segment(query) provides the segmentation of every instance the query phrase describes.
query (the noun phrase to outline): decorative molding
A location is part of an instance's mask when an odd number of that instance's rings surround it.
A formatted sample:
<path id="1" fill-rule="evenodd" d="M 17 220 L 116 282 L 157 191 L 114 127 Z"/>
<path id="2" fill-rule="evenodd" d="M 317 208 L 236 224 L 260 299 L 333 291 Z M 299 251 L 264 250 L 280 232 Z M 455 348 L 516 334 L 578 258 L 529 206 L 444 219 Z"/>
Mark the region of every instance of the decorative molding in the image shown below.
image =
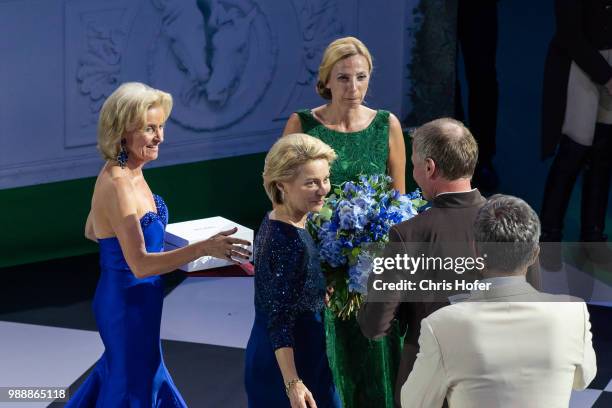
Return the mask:
<path id="1" fill-rule="evenodd" d="M 104 101 L 122 81 L 123 59 L 123 51 L 128 39 L 127 34 L 132 23 L 134 12 L 138 7 L 137 2 L 128 2 L 115 0 L 99 3 L 76 1 L 66 1 L 65 6 L 65 28 L 64 35 L 65 61 L 65 122 L 64 147 L 69 148 L 96 145 L 96 125 L 99 111 Z"/>
<path id="2" fill-rule="evenodd" d="M 320 101 L 313 88 L 323 50 L 334 39 L 346 32 L 388 42 L 373 26 L 366 25 L 358 31 L 358 12 L 365 7 L 380 10 L 380 18 L 397 28 L 404 28 L 404 17 L 387 7 L 373 6 L 365 0 L 354 2 L 346 0 L 124 0 L 64 0 L 58 5 L 44 3 L 43 9 L 31 9 L 25 5 L 8 9 L 14 21 L 38 17 L 43 10 L 49 18 L 27 26 L 9 26 L 6 33 L 17 46 L 8 48 L 6 58 L 28 64 L 27 69 L 14 65 L 7 71 L 7 80 L 21 83 L 27 78 L 36 78 L 23 94 L 35 93 L 45 100 L 57 101 L 55 106 L 29 122 L 12 120 L 2 130 L 12 137 L 7 139 L 7 151 L 12 152 L 0 164 L 0 189 L 92 176 L 98 173 L 101 162 L 95 150 L 97 117 L 103 102 L 121 82 L 140 81 L 170 92 L 174 98 L 174 107 L 168 124 L 162 157 L 149 165 L 156 167 L 265 151 L 277 137 L 287 116 L 296 108 L 311 106 Z M 37 109 L 40 101 L 20 95 L 18 103 L 5 105 L 6 114 L 13 119 Z M 391 68 L 380 66 L 381 94 L 398 94 L 399 90 Z M 23 50 L 33 38 L 44 38 L 48 52 L 36 52 L 23 56 Z M 37 139 L 26 149 L 21 140 L 32 135 Z M 401 44 L 394 44 L 392 49 L 395 55 Z M 387 5 L 395 5 L 394 0 L 385 0 Z"/>
<path id="3" fill-rule="evenodd" d="M 98 114 L 104 101 L 120 83 L 121 59 L 121 50 L 126 33 L 119 28 L 106 26 L 104 22 L 90 21 L 87 25 L 86 35 L 87 39 L 87 48 L 78 61 L 77 76 L 78 88 L 81 94 L 89 97 L 89 106 L 91 114 Z"/>
<path id="4" fill-rule="evenodd" d="M 170 0 L 151 0 L 160 15 L 160 29 L 151 45 L 148 64 L 148 77 L 152 85 L 163 83 L 166 90 L 176 96 L 171 120 L 186 129 L 201 131 L 214 131 L 234 126 L 255 108 L 264 96 L 276 69 L 278 49 L 276 37 L 266 16 L 259 5 L 250 0 L 210 0 L 207 10 L 200 10 L 195 1 Z"/>
<path id="5" fill-rule="evenodd" d="M 301 65 L 297 78 L 292 90 L 287 95 L 280 111 L 277 115 L 277 119 L 287 118 L 296 108 L 298 102 L 303 99 L 303 92 L 314 93 L 314 83 L 318 75 L 318 70 L 325 48 L 335 39 L 341 36 L 344 30 L 343 24 L 337 19 L 338 11 L 338 2 L 334 0 L 294 0 L 292 1 L 300 28 L 300 36 L 302 40 Z"/>
<path id="6" fill-rule="evenodd" d="M 146 168 L 153 168 L 186 163 L 258 153 L 267 150 L 277 139 L 282 129 L 276 128 L 266 131 L 248 132 L 237 134 L 220 134 L 210 138 L 194 138 L 184 142 L 162 145 L 159 159 L 147 164 Z M 17 165 L 0 168 L 0 190 L 9 188 L 96 176 L 104 163 L 98 154 L 89 154 L 80 156 L 21 163 Z"/>
<path id="7" fill-rule="evenodd" d="M 302 86 L 313 84 L 314 81 L 318 75 L 319 66 L 325 49 L 329 43 L 340 36 L 343 32 L 343 24 L 336 18 L 337 12 L 337 1 L 331 0 L 294 0 L 293 3 L 299 16 L 303 45 L 301 59 L 302 63 L 302 67 L 298 77 L 297 83 Z"/>

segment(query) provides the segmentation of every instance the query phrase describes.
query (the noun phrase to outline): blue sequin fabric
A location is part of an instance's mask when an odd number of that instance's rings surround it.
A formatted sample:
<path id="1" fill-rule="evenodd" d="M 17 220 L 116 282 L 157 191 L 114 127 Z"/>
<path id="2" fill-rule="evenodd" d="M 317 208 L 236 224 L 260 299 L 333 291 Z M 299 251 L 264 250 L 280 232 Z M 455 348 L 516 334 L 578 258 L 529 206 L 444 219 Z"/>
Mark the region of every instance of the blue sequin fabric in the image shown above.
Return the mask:
<path id="1" fill-rule="evenodd" d="M 320 265 L 316 246 L 308 231 L 277 220 L 271 220 L 266 214 L 255 239 L 254 261 L 255 265 L 255 309 L 257 314 L 264 314 L 267 318 L 267 324 L 270 341 L 274 350 L 283 347 L 293 347 L 295 321 L 303 312 L 319 312 L 324 308 L 325 280 Z"/>
<path id="2" fill-rule="evenodd" d="M 149 211 L 140 219 L 141 226 L 143 230 L 150 224 L 157 219 L 159 219 L 165 227 L 168 222 L 168 210 L 166 205 L 162 197 L 154 193 L 153 196 L 157 212 L 153 212 Z"/>

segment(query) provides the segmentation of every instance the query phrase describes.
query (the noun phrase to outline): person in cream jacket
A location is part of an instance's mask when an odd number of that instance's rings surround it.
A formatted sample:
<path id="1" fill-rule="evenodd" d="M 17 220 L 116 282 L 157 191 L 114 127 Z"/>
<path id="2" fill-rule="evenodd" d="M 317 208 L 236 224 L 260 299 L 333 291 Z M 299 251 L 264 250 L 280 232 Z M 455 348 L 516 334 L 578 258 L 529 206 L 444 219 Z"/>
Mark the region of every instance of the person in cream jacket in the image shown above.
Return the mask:
<path id="1" fill-rule="evenodd" d="M 487 255 L 483 282 L 490 282 L 489 291 L 472 292 L 468 300 L 442 308 L 422 320 L 419 341 L 420 350 L 413 368 L 401 390 L 401 407 L 442 408 L 446 398 L 449 408 L 498 407 L 568 408 L 572 388 L 579 390 L 586 388 L 596 375 L 596 361 L 588 313 L 585 303 L 579 299 L 561 295 L 550 295 L 539 292 L 525 281 L 527 267 L 536 261 L 539 250 L 540 224 L 536 213 L 522 200 L 515 197 L 495 195 L 480 210 L 474 223 L 477 253 Z"/>

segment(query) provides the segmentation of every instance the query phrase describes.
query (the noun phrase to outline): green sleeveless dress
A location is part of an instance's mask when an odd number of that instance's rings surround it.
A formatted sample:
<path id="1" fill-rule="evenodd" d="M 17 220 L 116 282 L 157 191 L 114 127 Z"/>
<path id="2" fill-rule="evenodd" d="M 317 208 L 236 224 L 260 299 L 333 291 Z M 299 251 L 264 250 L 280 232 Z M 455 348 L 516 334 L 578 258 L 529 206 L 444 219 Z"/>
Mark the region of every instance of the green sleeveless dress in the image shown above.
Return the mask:
<path id="1" fill-rule="evenodd" d="M 327 352 L 335 383 L 345 408 L 393 408 L 394 386 L 403 343 L 398 325 L 394 324 L 392 331 L 382 340 L 368 340 L 362 334 L 355 318 L 345 321 L 336 318 L 327 308 L 325 314 L 325 321 Z M 297 112 L 300 119 L 303 132 L 320 139 L 332 147 L 338 156 L 331 169 L 331 184 L 336 185 L 349 180 L 354 182 L 360 175 L 387 174 L 389 134 L 389 111 L 379 110 L 369 127 L 357 132 L 338 132 L 329 129 L 316 119 L 310 110 L 301 110 Z"/>

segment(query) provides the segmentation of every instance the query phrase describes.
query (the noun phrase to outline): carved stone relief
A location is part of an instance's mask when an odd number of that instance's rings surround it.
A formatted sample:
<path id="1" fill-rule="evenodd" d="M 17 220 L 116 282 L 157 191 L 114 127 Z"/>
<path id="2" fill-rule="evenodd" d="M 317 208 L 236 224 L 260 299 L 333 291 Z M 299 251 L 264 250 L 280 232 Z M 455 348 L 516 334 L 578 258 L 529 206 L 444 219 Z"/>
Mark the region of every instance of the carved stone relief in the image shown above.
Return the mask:
<path id="1" fill-rule="evenodd" d="M 292 0 L 299 23 L 300 35 L 302 41 L 301 56 L 301 67 L 296 81 L 291 92 L 288 93 L 277 116 L 281 118 L 288 117 L 298 106 L 299 102 L 304 99 L 304 95 L 313 94 L 319 66 L 325 48 L 335 39 L 341 37 L 344 30 L 342 22 L 338 20 L 338 2 L 334 0 Z"/>
<path id="2" fill-rule="evenodd" d="M 81 94 L 89 97 L 89 104 L 90 112 L 94 114 L 98 113 L 104 101 L 120 83 L 121 59 L 121 48 L 126 34 L 119 28 L 106 26 L 102 22 L 91 21 L 87 26 L 87 49 L 78 61 L 77 76 L 78 88 Z"/>
<path id="3" fill-rule="evenodd" d="M 70 1 L 65 4 L 66 27 L 65 34 L 66 69 L 66 91 L 65 106 L 66 128 L 64 144 L 67 148 L 91 145 L 95 144 L 95 129 L 99 111 L 104 101 L 122 81 L 122 54 L 137 5 L 135 1 L 128 5 L 122 1 L 111 1 L 101 4 Z"/>
<path id="4" fill-rule="evenodd" d="M 153 86 L 163 82 L 167 90 L 176 97 L 171 120 L 187 129 L 211 131 L 230 127 L 239 121 L 254 108 L 263 97 L 274 75 L 277 62 L 277 41 L 268 19 L 258 4 L 250 0 L 213 0 L 200 6 L 194 1 L 166 0 L 151 0 L 158 11 L 161 19 L 160 29 L 152 43 L 148 64 L 148 75 Z"/>
<path id="5" fill-rule="evenodd" d="M 0 188 L 55 181 L 95 175 L 100 168 L 100 158 L 95 149 L 97 120 L 103 102 L 118 85 L 127 81 L 140 81 L 170 92 L 174 98 L 174 107 L 168 126 L 164 152 L 152 167 L 259 152 L 267 149 L 278 136 L 286 118 L 297 108 L 309 107 L 321 102 L 313 87 L 324 48 L 333 40 L 347 34 L 376 36 L 376 27 L 366 24 L 359 28 L 358 15 L 368 0 L 63 0 L 60 7 L 40 26 L 8 27 L 7 35 L 28 37 L 37 31 L 58 29 L 52 53 L 32 53 L 33 64 L 41 69 L 27 73 L 48 78 L 49 90 L 45 97 L 54 99 L 60 107 L 58 114 L 30 128 L 15 127 L 11 132 L 21 136 L 52 127 L 58 139 L 50 138 L 34 161 L 26 150 L 15 149 L 10 162 L 0 164 Z M 388 16 L 390 24 L 403 26 L 402 18 L 381 7 L 381 16 Z M 28 13 L 28 1 L 15 8 L 17 14 Z M 27 101 L 20 111 L 38 108 Z M 58 67 L 56 76 L 43 67 Z M 14 81 L 24 80 L 15 69 Z M 7 115 L 20 115 L 17 107 Z M 78 162 L 79 174 L 75 174 L 74 167 Z M 63 93 L 57 89 L 63 83 Z"/>

